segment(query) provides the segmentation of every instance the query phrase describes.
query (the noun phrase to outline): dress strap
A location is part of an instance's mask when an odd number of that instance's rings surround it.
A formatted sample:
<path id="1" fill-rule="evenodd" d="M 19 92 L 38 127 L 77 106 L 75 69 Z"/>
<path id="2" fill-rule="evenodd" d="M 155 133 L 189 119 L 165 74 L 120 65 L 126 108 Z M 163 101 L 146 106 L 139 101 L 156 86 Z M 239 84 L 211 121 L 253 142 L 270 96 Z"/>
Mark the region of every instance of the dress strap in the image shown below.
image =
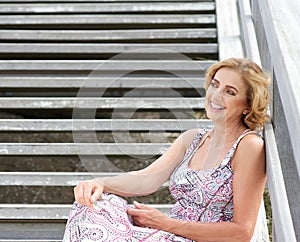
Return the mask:
<path id="1" fill-rule="evenodd" d="M 206 133 L 209 131 L 205 129 L 203 129 L 199 132 L 198 132 L 189 146 L 187 150 L 186 155 L 189 156 L 196 150 L 199 145 L 199 143 L 201 143 L 202 138 L 204 138 Z"/>
<path id="2" fill-rule="evenodd" d="M 239 143 L 246 135 L 250 134 L 254 134 L 262 138 L 264 138 L 256 131 L 254 131 L 250 129 L 248 129 L 244 131 L 238 138 L 233 145 L 231 149 L 230 149 L 222 163 L 224 165 L 229 164 L 236 150 Z"/>
<path id="3" fill-rule="evenodd" d="M 193 140 L 191 144 L 193 147 L 194 148 L 196 148 L 197 147 L 199 143 L 208 131 L 209 130 L 203 129 L 198 133 L 197 134 Z"/>
<path id="4" fill-rule="evenodd" d="M 246 130 L 240 135 L 236 141 L 233 146 L 235 150 L 241 140 L 247 135 L 250 134 L 254 134 L 262 138 L 262 137 L 257 131 L 253 131 L 253 130 L 248 129 Z"/>

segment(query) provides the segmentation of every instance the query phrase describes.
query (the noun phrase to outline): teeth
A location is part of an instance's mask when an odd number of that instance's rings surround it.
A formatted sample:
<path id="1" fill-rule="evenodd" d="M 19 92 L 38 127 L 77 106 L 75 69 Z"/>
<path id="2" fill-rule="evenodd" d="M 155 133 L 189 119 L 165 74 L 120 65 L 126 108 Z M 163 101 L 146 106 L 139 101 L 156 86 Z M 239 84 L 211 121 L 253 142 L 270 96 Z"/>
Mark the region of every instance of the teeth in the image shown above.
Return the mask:
<path id="1" fill-rule="evenodd" d="M 211 106 L 213 109 L 222 110 L 224 109 L 224 106 L 221 106 L 216 104 L 212 102 L 211 101 Z"/>

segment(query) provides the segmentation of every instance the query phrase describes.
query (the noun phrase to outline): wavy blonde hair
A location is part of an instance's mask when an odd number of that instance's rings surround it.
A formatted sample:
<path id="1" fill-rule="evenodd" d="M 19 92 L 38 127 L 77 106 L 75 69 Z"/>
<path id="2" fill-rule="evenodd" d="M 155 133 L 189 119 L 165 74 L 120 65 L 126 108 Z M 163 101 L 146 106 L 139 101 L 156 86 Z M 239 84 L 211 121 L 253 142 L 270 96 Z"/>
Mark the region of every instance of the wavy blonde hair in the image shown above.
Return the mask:
<path id="1" fill-rule="evenodd" d="M 246 92 L 247 98 L 247 102 L 250 108 L 249 113 L 243 116 L 243 121 L 246 126 L 252 130 L 262 130 L 265 122 L 269 119 L 267 112 L 270 97 L 269 88 L 271 82 L 271 78 L 269 74 L 265 73 L 256 63 L 249 59 L 241 58 L 231 58 L 215 63 L 207 70 L 206 75 L 205 90 L 207 90 L 212 80 L 219 69 L 224 68 L 229 68 L 238 72 L 241 76 L 241 78 L 247 86 L 247 90 Z"/>

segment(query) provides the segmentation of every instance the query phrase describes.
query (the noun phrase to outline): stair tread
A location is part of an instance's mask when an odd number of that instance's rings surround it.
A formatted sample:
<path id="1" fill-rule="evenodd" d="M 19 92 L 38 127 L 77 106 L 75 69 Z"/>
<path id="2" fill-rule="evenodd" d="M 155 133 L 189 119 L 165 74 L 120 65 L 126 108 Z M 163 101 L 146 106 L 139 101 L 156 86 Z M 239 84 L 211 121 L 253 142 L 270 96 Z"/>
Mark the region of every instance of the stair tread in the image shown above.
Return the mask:
<path id="1" fill-rule="evenodd" d="M 79 13 L 90 12 L 88 13 L 97 12 L 109 12 L 113 13 L 132 12 L 153 12 L 157 11 L 161 12 L 166 11 L 172 12 L 181 11 L 190 11 L 188 12 L 197 11 L 211 11 L 215 9 L 215 4 L 212 2 L 175 2 L 171 4 L 168 2 L 139 2 L 129 3 L 123 2 L 119 3 L 58 3 L 25 3 L 21 4 L 13 3 L 5 3 L 1 4 L 0 12 L 5 13 L 36 13 L 34 12 L 43 13 Z"/>
<path id="2" fill-rule="evenodd" d="M 72 131 L 77 130 L 94 131 L 112 131 L 110 130 L 119 131 L 149 131 L 150 128 L 152 132 L 157 131 L 183 131 L 188 129 L 192 127 L 199 128 L 212 128 L 212 121 L 205 119 L 178 119 L 174 120 L 170 119 L 0 119 L 0 131 Z"/>

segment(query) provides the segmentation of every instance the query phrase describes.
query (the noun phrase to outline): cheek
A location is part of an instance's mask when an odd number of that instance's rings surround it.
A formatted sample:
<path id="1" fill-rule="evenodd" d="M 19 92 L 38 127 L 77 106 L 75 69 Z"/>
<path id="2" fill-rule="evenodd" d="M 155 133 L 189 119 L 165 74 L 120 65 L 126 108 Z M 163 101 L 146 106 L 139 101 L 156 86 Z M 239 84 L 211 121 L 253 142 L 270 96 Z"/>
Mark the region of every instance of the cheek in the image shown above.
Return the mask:
<path id="1" fill-rule="evenodd" d="M 211 96 L 211 92 L 210 89 L 207 89 L 205 95 L 205 101 L 206 105 Z"/>
<path id="2" fill-rule="evenodd" d="M 207 100 L 214 99 L 218 100 L 222 99 L 216 88 L 213 88 L 209 87 L 206 92 L 206 98 Z"/>
<path id="3" fill-rule="evenodd" d="M 230 106 L 232 110 L 233 110 L 237 113 L 241 113 L 245 110 L 246 106 L 247 106 L 245 100 L 243 99 L 239 99 L 241 100 L 236 100 L 231 102 L 230 105 L 227 106 Z"/>
<path id="4" fill-rule="evenodd" d="M 242 106 L 240 107 L 244 108 L 248 106 L 247 103 L 247 99 L 245 98 L 244 98 L 237 100 L 238 104 L 236 105 Z"/>
<path id="5" fill-rule="evenodd" d="M 206 88 L 205 95 L 206 98 L 210 96 L 211 94 L 211 89 L 210 86 L 207 90 Z"/>

